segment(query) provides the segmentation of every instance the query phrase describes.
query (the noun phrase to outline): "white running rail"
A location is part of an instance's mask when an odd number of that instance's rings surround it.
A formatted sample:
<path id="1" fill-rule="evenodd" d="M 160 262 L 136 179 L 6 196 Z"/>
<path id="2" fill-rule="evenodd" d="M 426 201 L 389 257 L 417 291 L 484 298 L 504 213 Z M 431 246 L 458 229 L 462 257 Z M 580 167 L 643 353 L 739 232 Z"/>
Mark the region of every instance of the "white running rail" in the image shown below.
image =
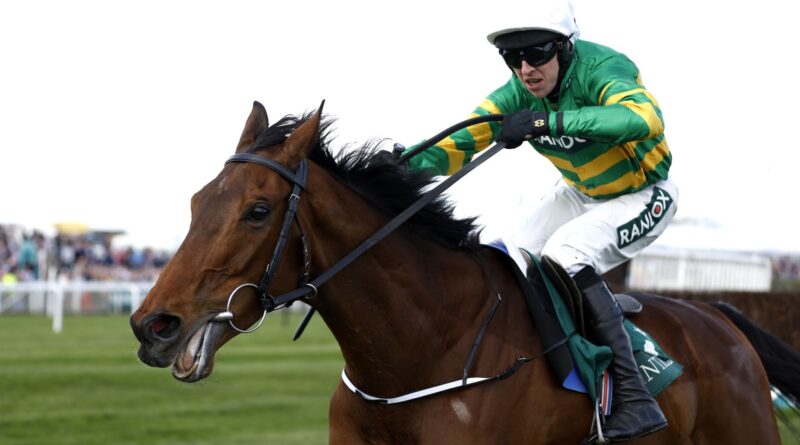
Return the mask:
<path id="1" fill-rule="evenodd" d="M 83 296 L 91 294 L 99 294 L 106 297 L 110 307 L 123 307 L 125 303 L 129 304 L 131 313 L 137 309 L 143 299 L 155 283 L 148 282 L 75 281 L 69 282 L 42 281 L 0 284 L 0 317 L 6 312 L 10 312 L 22 299 L 27 299 L 28 308 L 26 312 L 45 312 L 53 318 L 52 328 L 55 333 L 61 332 L 63 328 L 63 323 L 65 296 L 70 295 L 72 304 L 68 310 L 72 313 L 82 313 L 81 301 Z"/>

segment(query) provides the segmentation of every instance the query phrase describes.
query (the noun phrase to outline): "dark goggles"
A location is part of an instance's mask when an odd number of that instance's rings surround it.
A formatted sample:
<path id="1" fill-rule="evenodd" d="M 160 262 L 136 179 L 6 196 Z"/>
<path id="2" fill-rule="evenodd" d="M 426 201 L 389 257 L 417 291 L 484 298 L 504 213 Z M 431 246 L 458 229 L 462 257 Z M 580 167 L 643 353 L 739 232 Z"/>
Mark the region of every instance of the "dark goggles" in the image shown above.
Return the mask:
<path id="1" fill-rule="evenodd" d="M 527 64 L 533 67 L 537 67 L 545 64 L 554 58 L 560 46 L 559 40 L 554 40 L 545 43 L 521 48 L 505 49 L 500 49 L 499 51 L 505 62 L 511 69 L 520 69 L 524 60 Z"/>

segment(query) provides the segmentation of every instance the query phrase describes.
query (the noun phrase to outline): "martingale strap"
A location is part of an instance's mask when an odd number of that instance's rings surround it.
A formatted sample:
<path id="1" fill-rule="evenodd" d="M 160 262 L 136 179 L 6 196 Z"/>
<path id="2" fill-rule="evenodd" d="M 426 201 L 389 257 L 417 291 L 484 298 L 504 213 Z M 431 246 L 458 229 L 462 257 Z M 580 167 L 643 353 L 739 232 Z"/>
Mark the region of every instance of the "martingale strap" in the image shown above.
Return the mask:
<path id="1" fill-rule="evenodd" d="M 357 388 L 348 377 L 345 370 L 343 368 L 341 375 L 342 380 L 351 391 L 367 401 L 382 404 L 396 404 L 415 400 L 458 388 L 473 386 L 477 384 L 496 379 L 496 378 L 477 377 L 469 378 L 465 382 L 461 379 L 433 387 L 417 391 L 400 396 L 391 398 L 383 398 L 370 395 Z M 519 361 L 516 363 L 525 363 Z"/>

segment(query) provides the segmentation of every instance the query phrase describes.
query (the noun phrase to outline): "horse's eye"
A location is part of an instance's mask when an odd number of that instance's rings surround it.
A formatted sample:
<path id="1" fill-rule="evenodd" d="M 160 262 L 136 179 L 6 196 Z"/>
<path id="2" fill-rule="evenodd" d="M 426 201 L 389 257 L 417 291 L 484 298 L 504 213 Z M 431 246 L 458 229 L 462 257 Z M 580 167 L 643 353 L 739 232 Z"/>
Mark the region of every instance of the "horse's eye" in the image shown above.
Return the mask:
<path id="1" fill-rule="evenodd" d="M 261 203 L 257 203 L 248 209 L 246 216 L 247 220 L 254 222 L 262 222 L 266 220 L 270 213 L 270 208 L 265 204 Z"/>

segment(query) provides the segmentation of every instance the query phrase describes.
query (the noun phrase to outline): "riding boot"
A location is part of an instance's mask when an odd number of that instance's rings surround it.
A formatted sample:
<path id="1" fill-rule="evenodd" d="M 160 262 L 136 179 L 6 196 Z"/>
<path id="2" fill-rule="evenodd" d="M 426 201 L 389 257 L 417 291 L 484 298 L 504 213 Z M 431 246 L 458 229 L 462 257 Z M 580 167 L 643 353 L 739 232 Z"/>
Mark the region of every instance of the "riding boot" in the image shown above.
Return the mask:
<path id="1" fill-rule="evenodd" d="M 667 421 L 658 404 L 649 393 L 639 372 L 634 358 L 630 339 L 623 325 L 623 313 L 612 293 L 602 278 L 591 267 L 586 267 L 576 274 L 574 278 L 584 296 L 590 319 L 595 340 L 611 348 L 613 353 L 611 371 L 614 378 L 612 413 L 603 426 L 604 435 L 612 441 L 621 441 L 630 440 L 650 434 L 666 427 Z"/>

